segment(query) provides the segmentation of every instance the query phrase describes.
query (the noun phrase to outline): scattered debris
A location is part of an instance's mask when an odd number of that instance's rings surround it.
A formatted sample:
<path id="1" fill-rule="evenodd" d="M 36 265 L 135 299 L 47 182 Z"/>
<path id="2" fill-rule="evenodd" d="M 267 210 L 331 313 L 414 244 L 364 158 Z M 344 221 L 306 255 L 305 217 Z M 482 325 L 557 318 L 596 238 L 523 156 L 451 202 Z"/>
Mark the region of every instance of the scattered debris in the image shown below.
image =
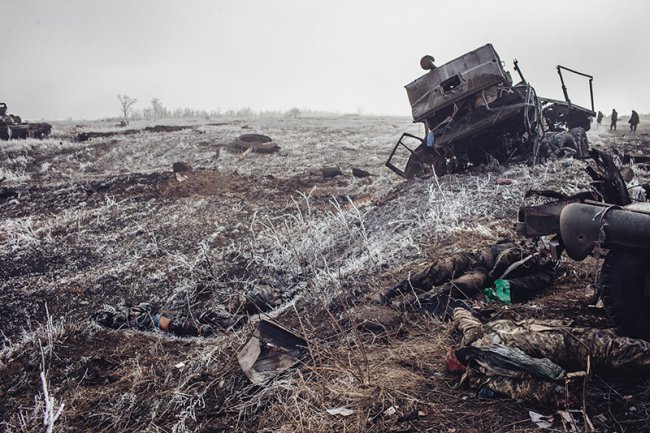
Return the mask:
<path id="1" fill-rule="evenodd" d="M 143 131 L 139 130 L 132 129 L 130 130 L 117 131 L 107 132 L 82 132 L 76 135 L 76 141 L 80 142 L 84 142 L 96 138 L 102 138 L 109 137 L 117 135 L 130 135 L 140 133 Z"/>
<path id="2" fill-rule="evenodd" d="M 191 125 L 183 126 L 161 125 L 156 125 L 154 126 L 146 127 L 142 129 L 132 129 L 104 132 L 95 132 L 91 131 L 78 133 L 76 137 L 76 141 L 81 142 L 87 141 L 96 138 L 104 138 L 119 135 L 129 135 L 138 134 L 143 132 L 166 133 L 179 131 L 189 129 L 195 129 L 195 126 L 189 126 Z"/>
<path id="3" fill-rule="evenodd" d="M 561 101 L 538 97 L 533 87 L 525 80 L 516 60 L 513 65 L 522 81 L 514 85 L 511 75 L 503 68 L 501 60 L 490 43 L 436 68 L 432 61 L 420 61 L 427 73 L 406 86 L 414 121 L 424 123 L 426 133 L 423 138 L 404 133 L 395 146 L 386 164 L 395 173 L 406 178 L 429 175 L 433 172 L 439 175 L 461 171 L 473 166 L 516 161 L 527 161 L 531 163 L 551 155 L 585 157 L 588 147 L 585 131 L 590 129 L 590 120 L 594 115 L 592 83 L 593 77 L 561 66 L 557 67 L 565 99 Z M 569 98 L 562 74 L 563 70 L 588 78 L 591 95 L 591 110 L 574 104 Z M 426 55 L 423 60 L 433 58 Z"/>
<path id="4" fill-rule="evenodd" d="M 627 153 L 623 155 L 623 157 L 622 161 L 624 164 L 637 163 L 641 163 L 646 164 L 650 163 L 650 155 L 643 154 L 641 153 L 636 152 L 634 153 Z"/>
<path id="5" fill-rule="evenodd" d="M 150 126 L 143 129 L 144 132 L 155 132 L 157 133 L 164 132 L 166 133 L 179 131 L 189 129 L 195 129 L 195 126 L 185 126 L 165 125 L 157 125 L 153 126 Z"/>
<path id="6" fill-rule="evenodd" d="M 46 123 L 33 123 L 23 122 L 20 116 L 9 114 L 7 114 L 7 106 L 5 102 L 0 102 L 0 139 L 3 140 L 18 139 L 35 138 L 40 139 L 49 136 L 53 125 Z"/>
<path id="7" fill-rule="evenodd" d="M 238 314 L 256 314 L 269 311 L 275 308 L 293 298 L 299 292 L 306 288 L 306 284 L 302 282 L 288 287 L 284 286 L 280 287 L 273 287 L 269 285 L 260 284 L 245 292 L 234 295 L 228 300 L 228 311 Z"/>
<path id="8" fill-rule="evenodd" d="M 372 176 L 369 172 L 362 169 L 356 167 L 352 167 L 352 173 L 354 177 L 362 178 Z"/>
<path id="9" fill-rule="evenodd" d="M 342 407 L 338 407 L 336 408 L 326 409 L 327 413 L 331 415 L 340 415 L 345 417 L 355 414 L 354 410 L 348 408 Z"/>
<path id="10" fill-rule="evenodd" d="M 180 162 L 175 162 L 172 166 L 172 170 L 177 181 L 181 182 L 185 182 L 188 178 L 187 173 L 192 173 L 192 167 L 189 163 L 178 161 Z"/>
<path id="11" fill-rule="evenodd" d="M 530 421 L 536 424 L 538 428 L 546 429 L 550 429 L 553 425 L 553 416 L 551 415 L 545 416 L 533 411 L 529 411 Z"/>
<path id="12" fill-rule="evenodd" d="M 320 170 L 320 175 L 324 178 L 332 178 L 343 174 L 339 167 L 325 167 Z"/>
<path id="13" fill-rule="evenodd" d="M 258 324 L 253 335 L 237 356 L 241 369 L 251 382 L 257 385 L 263 385 L 281 372 L 294 366 L 307 351 L 307 342 L 298 335 L 276 323 L 263 319 Z"/>
<path id="14" fill-rule="evenodd" d="M 191 164 L 180 161 L 173 163 L 172 168 L 173 172 L 176 173 L 183 173 L 192 172 L 192 168 Z"/>

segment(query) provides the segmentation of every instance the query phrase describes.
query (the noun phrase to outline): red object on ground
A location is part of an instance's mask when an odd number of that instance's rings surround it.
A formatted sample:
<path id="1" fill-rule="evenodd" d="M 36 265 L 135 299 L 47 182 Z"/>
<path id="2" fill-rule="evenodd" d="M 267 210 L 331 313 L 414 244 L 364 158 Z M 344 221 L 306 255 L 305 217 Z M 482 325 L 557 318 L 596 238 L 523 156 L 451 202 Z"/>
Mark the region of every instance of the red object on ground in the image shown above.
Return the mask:
<path id="1" fill-rule="evenodd" d="M 455 354 L 455 349 L 452 347 L 450 347 L 447 352 L 445 359 L 445 363 L 448 371 L 453 372 L 464 372 L 466 368 L 457 358 Z"/>

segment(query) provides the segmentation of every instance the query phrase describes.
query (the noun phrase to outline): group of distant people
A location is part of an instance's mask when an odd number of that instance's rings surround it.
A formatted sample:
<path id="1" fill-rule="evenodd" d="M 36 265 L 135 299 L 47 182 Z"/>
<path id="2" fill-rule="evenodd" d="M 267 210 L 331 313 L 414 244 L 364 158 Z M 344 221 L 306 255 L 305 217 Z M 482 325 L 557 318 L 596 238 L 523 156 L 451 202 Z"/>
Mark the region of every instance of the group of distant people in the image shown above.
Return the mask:
<path id="1" fill-rule="evenodd" d="M 630 131 L 635 133 L 638 125 L 640 121 L 638 113 L 634 110 L 632 110 L 632 113 L 628 122 L 630 125 Z M 610 116 L 611 121 L 610 126 L 610 130 L 617 130 L 618 113 L 614 108 Z M 598 125 L 600 125 L 604 116 L 602 112 L 598 111 L 596 120 Z"/>

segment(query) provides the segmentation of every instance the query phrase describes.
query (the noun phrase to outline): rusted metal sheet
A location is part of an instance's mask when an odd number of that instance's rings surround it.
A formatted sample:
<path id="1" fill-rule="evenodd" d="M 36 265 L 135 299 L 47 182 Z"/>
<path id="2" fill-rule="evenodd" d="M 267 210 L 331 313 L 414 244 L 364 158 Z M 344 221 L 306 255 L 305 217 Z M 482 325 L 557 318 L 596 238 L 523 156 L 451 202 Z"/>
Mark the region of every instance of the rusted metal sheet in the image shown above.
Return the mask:
<path id="1" fill-rule="evenodd" d="M 307 351 L 307 342 L 298 335 L 276 323 L 266 320 L 260 320 L 251 338 L 237 356 L 238 361 L 245 375 L 256 385 L 263 385 L 280 373 L 294 366 Z"/>
<path id="2" fill-rule="evenodd" d="M 413 119 L 417 122 L 424 121 L 429 115 L 443 107 L 491 86 L 502 83 L 512 85 L 511 75 L 503 69 L 501 60 L 491 44 L 487 44 L 434 69 L 405 86 L 412 109 Z"/>

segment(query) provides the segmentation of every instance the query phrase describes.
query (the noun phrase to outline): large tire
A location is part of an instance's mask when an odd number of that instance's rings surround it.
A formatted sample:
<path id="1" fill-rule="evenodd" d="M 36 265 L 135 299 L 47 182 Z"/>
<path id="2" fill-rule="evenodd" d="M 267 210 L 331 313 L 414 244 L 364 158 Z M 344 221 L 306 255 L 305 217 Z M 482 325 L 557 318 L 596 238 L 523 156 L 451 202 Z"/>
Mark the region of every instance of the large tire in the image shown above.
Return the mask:
<path id="1" fill-rule="evenodd" d="M 610 318 L 625 335 L 650 341 L 650 252 L 627 249 L 617 249 L 610 251 L 604 261 L 601 277 L 600 291 L 606 311 Z"/>
<path id="2" fill-rule="evenodd" d="M 546 135 L 546 138 L 549 143 L 552 150 L 557 156 L 566 156 L 567 154 L 572 155 L 576 155 L 578 152 L 578 147 L 572 134 L 567 131 L 561 131 L 559 132 L 554 132 Z"/>

